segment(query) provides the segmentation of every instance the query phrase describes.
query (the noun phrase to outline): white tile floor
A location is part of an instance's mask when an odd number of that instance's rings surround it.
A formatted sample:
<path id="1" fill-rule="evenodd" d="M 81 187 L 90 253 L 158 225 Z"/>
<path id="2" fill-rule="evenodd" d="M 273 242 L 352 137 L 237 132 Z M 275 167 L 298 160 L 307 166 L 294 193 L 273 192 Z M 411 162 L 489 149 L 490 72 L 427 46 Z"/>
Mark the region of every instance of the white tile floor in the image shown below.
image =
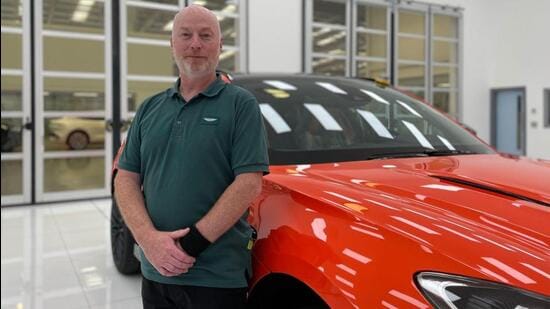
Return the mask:
<path id="1" fill-rule="evenodd" d="M 5 207 L 1 209 L 1 308 L 68 308 L 72 309 L 83 308 L 141 308 L 140 286 L 141 282 L 141 275 L 125 276 L 118 273 L 113 263 L 111 254 L 109 224 L 110 208 L 110 199 L 54 204 L 38 206 Z"/>

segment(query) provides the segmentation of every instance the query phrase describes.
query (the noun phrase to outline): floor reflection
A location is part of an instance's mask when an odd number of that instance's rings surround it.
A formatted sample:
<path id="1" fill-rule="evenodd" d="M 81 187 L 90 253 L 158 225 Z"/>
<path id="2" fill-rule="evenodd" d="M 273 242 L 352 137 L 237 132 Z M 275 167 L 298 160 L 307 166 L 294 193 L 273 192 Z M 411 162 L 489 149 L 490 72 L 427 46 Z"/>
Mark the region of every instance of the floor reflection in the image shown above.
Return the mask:
<path id="1" fill-rule="evenodd" d="M 103 188 L 105 183 L 105 161 L 104 157 L 81 157 L 77 158 L 68 158 L 48 159 L 44 160 L 44 192 L 50 192 L 74 190 L 99 189 Z"/>
<path id="2" fill-rule="evenodd" d="M 1 308 L 141 308 L 140 289 L 141 276 L 123 276 L 116 271 L 111 256 L 109 228 L 110 199 L 34 206 L 1 208 Z"/>

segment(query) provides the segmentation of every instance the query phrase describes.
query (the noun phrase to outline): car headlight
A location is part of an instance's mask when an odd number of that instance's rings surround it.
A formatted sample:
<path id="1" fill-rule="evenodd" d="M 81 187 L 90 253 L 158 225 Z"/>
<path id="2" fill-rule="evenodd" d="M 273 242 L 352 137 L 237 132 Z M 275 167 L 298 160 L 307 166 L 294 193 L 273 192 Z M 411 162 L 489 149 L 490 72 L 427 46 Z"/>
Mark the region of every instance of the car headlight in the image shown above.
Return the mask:
<path id="1" fill-rule="evenodd" d="M 550 308 L 550 297 L 505 285 L 483 280 L 433 272 L 423 272 L 416 275 L 416 281 L 422 292 L 435 308 L 446 309 L 470 308 L 489 309 L 522 309 L 526 308 L 533 309 L 546 309 Z"/>

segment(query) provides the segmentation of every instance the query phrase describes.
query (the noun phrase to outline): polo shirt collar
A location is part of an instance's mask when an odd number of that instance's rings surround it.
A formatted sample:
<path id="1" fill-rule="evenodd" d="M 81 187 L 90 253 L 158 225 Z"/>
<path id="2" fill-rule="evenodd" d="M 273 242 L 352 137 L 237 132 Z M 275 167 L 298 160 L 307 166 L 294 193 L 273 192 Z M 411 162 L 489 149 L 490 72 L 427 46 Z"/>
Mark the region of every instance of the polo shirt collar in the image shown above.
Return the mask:
<path id="1" fill-rule="evenodd" d="M 213 81 L 206 89 L 199 93 L 201 94 L 208 97 L 213 97 L 217 95 L 225 86 L 225 82 L 221 80 L 220 74 L 216 72 L 216 80 Z M 179 91 L 181 80 L 179 77 L 176 82 L 174 84 L 169 90 L 169 97 L 173 97 L 177 94 L 179 94 Z"/>

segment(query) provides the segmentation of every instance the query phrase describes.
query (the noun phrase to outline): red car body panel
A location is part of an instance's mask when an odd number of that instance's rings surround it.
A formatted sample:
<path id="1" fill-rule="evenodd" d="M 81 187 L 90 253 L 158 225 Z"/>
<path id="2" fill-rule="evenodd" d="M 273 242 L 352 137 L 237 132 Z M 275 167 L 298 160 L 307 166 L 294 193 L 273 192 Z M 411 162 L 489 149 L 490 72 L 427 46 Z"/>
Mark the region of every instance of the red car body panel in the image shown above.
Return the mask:
<path id="1" fill-rule="evenodd" d="M 550 296 L 550 162 L 498 154 L 470 155 L 382 159 L 324 164 L 283 165 L 271 166 L 269 175 L 264 176 L 262 193 L 250 207 L 249 223 L 257 230 L 258 238 L 252 251 L 254 272 L 250 287 L 252 291 L 273 274 L 283 274 L 295 278 L 308 286 L 331 308 L 432 308 L 415 283 L 415 274 L 426 271 L 454 274 L 496 282 Z M 124 143 L 118 152 L 113 165 L 114 178 Z"/>
<path id="2" fill-rule="evenodd" d="M 378 160 L 308 165 L 272 166 L 270 175 L 264 177 L 264 189 L 261 196 L 251 209 L 250 222 L 258 231 L 258 238 L 253 252 L 255 267 L 254 285 L 271 272 L 283 273 L 294 277 L 311 287 L 330 306 L 336 308 L 414 307 L 425 308 L 431 307 L 414 284 L 414 274 L 420 271 L 432 271 L 473 277 L 507 284 L 546 295 L 550 294 L 550 193 L 550 170 L 546 163 L 497 155 L 458 156 Z M 444 180 L 437 176 L 464 180 L 539 201 L 528 201 L 488 190 Z"/>

